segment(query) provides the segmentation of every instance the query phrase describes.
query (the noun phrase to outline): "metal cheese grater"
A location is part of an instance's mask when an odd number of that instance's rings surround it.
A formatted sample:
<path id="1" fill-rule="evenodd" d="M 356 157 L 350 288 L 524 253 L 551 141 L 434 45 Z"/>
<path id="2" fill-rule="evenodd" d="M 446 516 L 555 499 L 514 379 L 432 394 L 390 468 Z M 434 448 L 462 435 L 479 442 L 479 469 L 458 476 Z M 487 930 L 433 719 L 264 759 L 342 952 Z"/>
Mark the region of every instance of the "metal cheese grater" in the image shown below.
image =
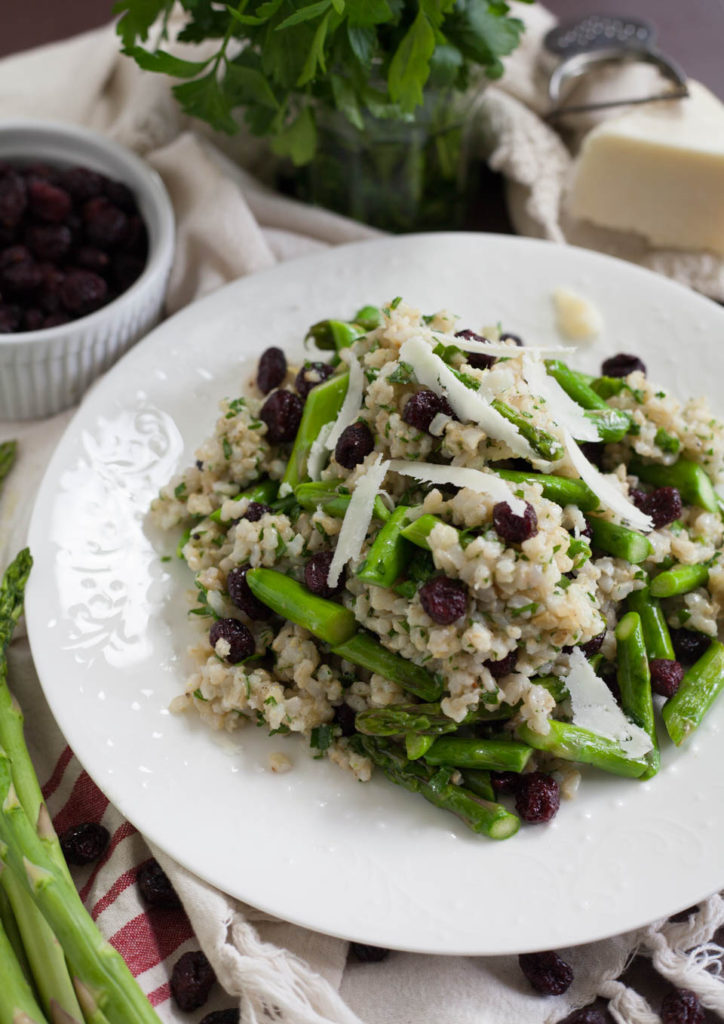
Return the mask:
<path id="1" fill-rule="evenodd" d="M 591 14 L 581 19 L 559 25 L 548 32 L 544 39 L 547 61 L 555 65 L 549 78 L 548 91 L 553 108 L 547 117 L 552 120 L 567 114 L 585 112 L 632 104 L 639 104 L 686 97 L 688 93 L 686 76 L 675 61 L 661 53 L 655 46 L 655 29 L 644 20 L 624 16 Z M 654 64 L 672 84 L 672 89 L 655 95 L 580 105 L 568 105 L 562 99 L 567 84 L 600 66 L 628 62 L 640 62 Z"/>

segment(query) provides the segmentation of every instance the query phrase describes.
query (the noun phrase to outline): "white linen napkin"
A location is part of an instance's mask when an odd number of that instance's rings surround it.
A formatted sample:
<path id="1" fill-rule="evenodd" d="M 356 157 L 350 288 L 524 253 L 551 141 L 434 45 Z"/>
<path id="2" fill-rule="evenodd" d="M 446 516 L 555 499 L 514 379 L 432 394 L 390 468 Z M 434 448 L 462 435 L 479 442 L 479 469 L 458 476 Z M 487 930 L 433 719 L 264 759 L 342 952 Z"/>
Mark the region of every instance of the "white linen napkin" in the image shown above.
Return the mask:
<path id="1" fill-rule="evenodd" d="M 10 650 L 11 680 L 26 711 L 29 744 L 58 826 L 78 820 L 102 820 L 112 835 L 110 850 L 97 866 L 76 870 L 76 881 L 105 935 L 120 948 L 164 1021 L 188 1020 L 169 999 L 168 970 L 183 952 L 202 946 L 228 996 L 218 989 L 203 1012 L 238 1003 L 244 1024 L 271 1020 L 297 1024 L 552 1024 L 599 995 L 609 998 L 612 1015 L 622 1024 L 659 1020 L 643 998 L 617 980 L 637 950 L 647 951 L 664 977 L 699 991 L 707 1005 L 724 1015 L 724 984 L 706 969 L 720 950 L 707 945 L 724 918 L 724 901 L 715 895 L 683 924 L 658 923 L 640 931 L 561 953 L 573 966 L 577 980 L 563 997 L 539 997 L 525 983 L 514 957 L 450 958 L 394 953 L 381 964 L 347 963 L 347 943 L 270 918 L 206 885 L 158 851 L 153 851 L 171 878 L 187 912 L 150 910 L 141 903 L 134 881 L 138 867 L 150 856 L 144 841 L 103 798 L 66 747 L 43 699 L 25 637 L 19 635 Z M 112 27 L 0 61 L 0 116 L 30 116 L 71 121 L 99 129 L 143 154 L 164 178 L 174 205 L 178 226 L 177 250 L 168 293 L 167 312 L 175 311 L 227 281 L 324 246 L 364 238 L 376 232 L 335 215 L 280 197 L 239 165 L 264 172 L 257 142 L 241 137 L 232 160 L 208 134 L 181 116 L 163 79 L 142 73 L 120 54 Z M 570 158 L 559 138 L 537 117 L 541 94 L 533 63 L 538 40 L 553 20 L 543 8 L 524 9 L 530 27 L 524 44 L 511 60 L 503 87 L 489 88 L 482 109 L 491 161 L 521 191 L 524 211 L 545 237 L 562 239 L 556 206 Z M 0 498 L 0 570 L 23 544 L 35 490 L 55 443 L 73 411 L 45 421 L 18 424 L 0 421 L 0 439 L 17 436 L 21 454 Z"/>

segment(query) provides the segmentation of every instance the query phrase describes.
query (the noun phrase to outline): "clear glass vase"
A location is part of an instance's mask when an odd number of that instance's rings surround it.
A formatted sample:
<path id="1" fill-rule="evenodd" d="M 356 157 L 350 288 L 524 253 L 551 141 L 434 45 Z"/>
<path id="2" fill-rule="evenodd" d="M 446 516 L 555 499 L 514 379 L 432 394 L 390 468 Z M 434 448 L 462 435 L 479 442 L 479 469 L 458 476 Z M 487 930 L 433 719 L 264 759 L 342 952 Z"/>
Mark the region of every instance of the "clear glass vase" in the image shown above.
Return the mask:
<path id="1" fill-rule="evenodd" d="M 364 129 L 355 128 L 339 111 L 320 106 L 316 112 L 318 143 L 316 156 L 304 170 L 301 184 L 303 197 L 308 201 L 328 208 L 370 225 L 393 232 L 450 229 L 463 227 L 468 199 L 468 167 L 469 163 L 468 124 L 470 101 L 467 94 L 446 90 L 427 92 L 423 103 L 408 120 L 380 118 L 364 112 Z"/>

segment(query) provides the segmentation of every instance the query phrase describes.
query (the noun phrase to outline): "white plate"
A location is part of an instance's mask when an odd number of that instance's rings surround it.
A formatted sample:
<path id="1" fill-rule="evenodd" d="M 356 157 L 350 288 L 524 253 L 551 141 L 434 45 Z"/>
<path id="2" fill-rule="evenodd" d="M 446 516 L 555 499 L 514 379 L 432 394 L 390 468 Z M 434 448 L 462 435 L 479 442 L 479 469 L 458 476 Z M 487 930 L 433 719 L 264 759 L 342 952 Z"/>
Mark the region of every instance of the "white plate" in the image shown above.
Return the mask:
<path id="1" fill-rule="evenodd" d="M 576 364 L 593 370 L 603 356 L 624 350 L 642 355 L 653 378 L 684 396 L 715 390 L 721 375 L 724 310 L 648 271 L 591 252 L 524 239 L 467 234 L 398 237 L 335 249 L 234 283 L 168 320 L 133 350 L 91 391 L 56 450 L 39 493 L 29 536 L 35 563 L 26 603 L 33 652 L 43 686 L 58 723 L 88 772 L 122 812 L 165 852 L 224 891 L 280 917 L 328 933 L 388 947 L 439 953 L 492 954 L 565 946 L 621 932 L 690 905 L 724 884 L 724 778 L 720 766 L 724 700 L 680 752 L 663 741 L 663 769 L 648 783 L 592 774 L 549 826 L 526 827 L 503 844 L 474 837 L 448 815 L 379 778 L 364 786 L 328 763 L 314 761 L 298 741 L 267 736 L 252 726 L 232 736 L 210 734 L 192 717 L 173 717 L 165 709 L 183 685 L 187 646 L 195 627 L 186 616 L 189 576 L 179 561 L 162 562 L 158 552 L 172 553 L 172 540 L 150 537 L 143 519 L 157 489 L 212 430 L 219 397 L 239 394 L 260 352 L 272 343 L 298 353 L 307 326 L 325 316 L 349 317 L 362 303 L 381 303 L 399 294 L 428 312 L 447 306 L 473 328 L 498 321 L 530 342 L 558 344 L 550 292 L 560 284 L 578 289 L 598 305 L 606 321 L 601 341 L 577 354 Z M 271 751 L 291 754 L 295 771 L 279 776 L 267 770 Z"/>

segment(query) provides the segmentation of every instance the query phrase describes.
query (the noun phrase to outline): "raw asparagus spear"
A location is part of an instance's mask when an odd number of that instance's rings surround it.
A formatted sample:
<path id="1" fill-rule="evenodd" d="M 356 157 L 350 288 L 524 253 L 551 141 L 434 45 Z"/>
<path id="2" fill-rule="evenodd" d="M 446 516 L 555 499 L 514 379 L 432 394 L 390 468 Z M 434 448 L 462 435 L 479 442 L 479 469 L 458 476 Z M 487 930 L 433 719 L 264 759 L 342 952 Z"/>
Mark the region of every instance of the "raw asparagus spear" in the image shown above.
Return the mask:
<path id="1" fill-rule="evenodd" d="M 617 645 L 617 679 L 621 695 L 622 708 L 634 722 L 647 733 L 654 747 L 646 756 L 650 767 L 640 776 L 645 780 L 655 775 L 660 766 L 660 755 L 656 733 L 649 667 L 641 621 L 638 613 L 631 611 L 622 617 L 615 629 Z"/>
<path id="2" fill-rule="evenodd" d="M 46 1019 L 36 1000 L 32 989 L 19 963 L 12 945 L 0 920 L 0 963 L 1 971 L 0 994 L 0 1024 L 46 1024 Z"/>
<path id="3" fill-rule="evenodd" d="M 724 686 L 724 646 L 717 640 L 713 640 L 705 653 L 686 673 L 676 694 L 665 703 L 661 713 L 671 740 L 678 746 L 697 728 Z"/>
<path id="4" fill-rule="evenodd" d="M 350 639 L 358 628 L 353 612 L 342 605 L 313 594 L 298 582 L 275 570 L 259 568 L 247 571 L 246 580 L 254 596 L 281 616 L 307 629 L 315 636 L 333 646 Z"/>

